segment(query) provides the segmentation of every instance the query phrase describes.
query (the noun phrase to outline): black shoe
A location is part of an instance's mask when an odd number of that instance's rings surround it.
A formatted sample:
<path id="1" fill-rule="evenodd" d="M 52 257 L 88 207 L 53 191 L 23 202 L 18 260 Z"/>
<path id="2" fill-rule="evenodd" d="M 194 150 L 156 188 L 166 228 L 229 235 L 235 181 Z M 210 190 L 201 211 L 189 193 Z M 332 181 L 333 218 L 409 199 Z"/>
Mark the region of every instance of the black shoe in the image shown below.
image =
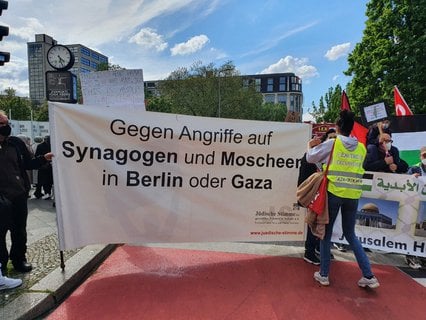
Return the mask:
<path id="1" fill-rule="evenodd" d="M 320 265 L 320 260 L 315 253 L 309 253 L 305 252 L 304 257 L 303 259 L 307 262 L 316 265 Z"/>
<path id="2" fill-rule="evenodd" d="M 32 265 L 30 263 L 23 261 L 24 262 L 17 263 L 13 263 L 14 268 L 16 271 L 24 273 L 29 272 L 33 269 Z"/>

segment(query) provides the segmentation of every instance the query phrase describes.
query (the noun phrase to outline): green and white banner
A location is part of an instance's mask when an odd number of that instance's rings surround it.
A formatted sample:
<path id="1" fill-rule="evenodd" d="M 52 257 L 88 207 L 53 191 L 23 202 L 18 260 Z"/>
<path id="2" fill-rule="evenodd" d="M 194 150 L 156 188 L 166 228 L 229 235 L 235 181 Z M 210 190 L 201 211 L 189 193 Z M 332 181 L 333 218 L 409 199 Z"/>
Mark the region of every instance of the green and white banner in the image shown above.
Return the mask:
<path id="1" fill-rule="evenodd" d="M 358 206 L 356 221 L 356 233 L 364 247 L 386 251 L 426 257 L 426 177 L 416 178 L 410 175 L 402 174 L 367 172 L 364 176 L 364 190 Z M 333 241 L 346 243 L 341 226 L 341 218 L 340 213 L 333 228 Z"/>

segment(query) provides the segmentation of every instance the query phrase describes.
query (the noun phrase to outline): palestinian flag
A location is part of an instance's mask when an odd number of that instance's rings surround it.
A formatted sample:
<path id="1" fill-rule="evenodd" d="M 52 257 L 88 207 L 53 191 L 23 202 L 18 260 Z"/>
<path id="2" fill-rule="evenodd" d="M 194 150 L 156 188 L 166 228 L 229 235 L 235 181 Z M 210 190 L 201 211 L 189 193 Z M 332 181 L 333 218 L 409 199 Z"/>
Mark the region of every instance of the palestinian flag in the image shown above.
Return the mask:
<path id="1" fill-rule="evenodd" d="M 389 117 L 391 122 L 390 127 L 392 134 L 393 145 L 399 149 L 401 158 L 405 160 L 410 166 L 414 165 L 420 162 L 420 148 L 426 145 L 426 115 L 413 115 L 409 116 L 393 116 Z"/>

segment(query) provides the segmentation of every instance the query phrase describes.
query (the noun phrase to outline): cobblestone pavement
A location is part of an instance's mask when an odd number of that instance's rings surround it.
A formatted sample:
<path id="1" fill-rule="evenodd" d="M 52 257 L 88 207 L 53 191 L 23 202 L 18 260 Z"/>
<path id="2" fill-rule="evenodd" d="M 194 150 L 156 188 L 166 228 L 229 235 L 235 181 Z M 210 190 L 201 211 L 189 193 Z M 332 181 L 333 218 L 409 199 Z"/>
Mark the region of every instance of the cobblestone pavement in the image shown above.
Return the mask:
<path id="1" fill-rule="evenodd" d="M 28 240 L 27 257 L 28 261 L 32 263 L 33 267 L 32 271 L 28 273 L 18 273 L 14 271 L 10 261 L 9 263 L 7 276 L 14 278 L 19 278 L 23 280 L 23 285 L 17 289 L 13 290 L 0 291 L 0 308 L 4 306 L 15 298 L 24 293 L 29 292 L 29 288 L 42 279 L 56 268 L 60 267 L 60 252 L 58 248 L 58 242 L 56 222 L 56 215 L 55 208 L 52 200 L 47 200 L 29 199 L 28 204 L 29 212 L 27 229 L 28 233 Z M 64 260 L 66 261 L 80 250 L 64 251 Z M 10 238 L 8 234 L 8 244 L 10 249 Z"/>

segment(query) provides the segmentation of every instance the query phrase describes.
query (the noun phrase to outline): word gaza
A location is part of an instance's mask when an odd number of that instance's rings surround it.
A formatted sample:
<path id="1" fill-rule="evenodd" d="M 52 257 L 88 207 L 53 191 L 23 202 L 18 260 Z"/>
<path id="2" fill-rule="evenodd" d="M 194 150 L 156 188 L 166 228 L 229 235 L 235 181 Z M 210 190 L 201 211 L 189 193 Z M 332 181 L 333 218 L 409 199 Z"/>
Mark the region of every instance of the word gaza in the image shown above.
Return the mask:
<path id="1" fill-rule="evenodd" d="M 243 176 L 238 174 L 233 176 L 231 182 L 232 186 L 237 189 L 263 189 L 267 190 L 268 189 L 272 189 L 272 180 L 270 179 L 250 178 L 246 178 Z"/>

